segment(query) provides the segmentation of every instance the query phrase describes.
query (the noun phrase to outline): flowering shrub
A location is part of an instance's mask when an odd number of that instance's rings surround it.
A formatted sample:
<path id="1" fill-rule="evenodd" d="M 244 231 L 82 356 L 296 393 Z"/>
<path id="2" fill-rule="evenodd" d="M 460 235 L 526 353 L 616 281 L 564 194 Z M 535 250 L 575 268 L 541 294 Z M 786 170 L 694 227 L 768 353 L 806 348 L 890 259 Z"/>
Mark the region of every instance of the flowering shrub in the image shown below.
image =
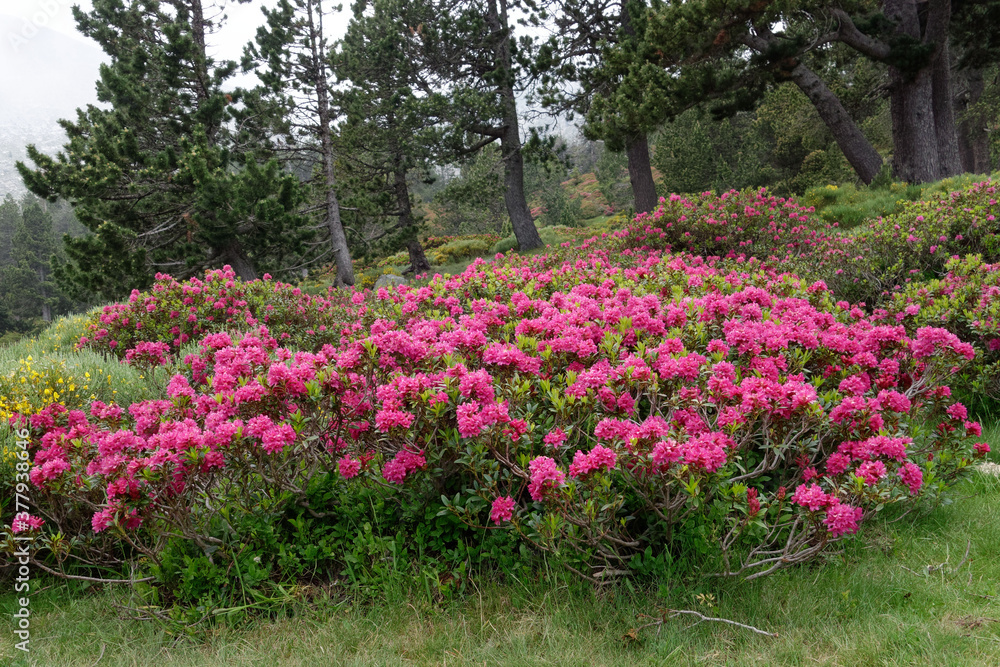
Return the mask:
<path id="1" fill-rule="evenodd" d="M 800 275 L 821 276 L 838 296 L 853 301 L 863 301 L 870 305 L 883 303 L 909 283 L 943 276 L 947 261 L 954 255 L 980 254 L 988 261 L 1000 260 L 1000 221 L 997 186 L 988 180 L 960 190 L 922 201 L 904 203 L 900 213 L 875 220 L 847 235 L 831 235 L 801 258 L 793 267 Z"/>
<path id="2" fill-rule="evenodd" d="M 832 542 L 854 532 L 866 514 L 884 505 L 937 494 L 985 450 L 971 441 L 981 431 L 942 382 L 974 356 L 972 347 L 944 329 L 923 326 L 914 332 L 875 321 L 859 309 L 833 300 L 827 287 L 746 263 L 747 270 L 730 270 L 698 258 L 625 247 L 611 250 L 595 241 L 579 251 L 515 258 L 493 265 L 478 260 L 459 276 L 437 278 L 428 285 L 353 294 L 349 303 L 337 304 L 339 340 L 295 350 L 259 321 L 245 334 L 200 331 L 199 352 L 187 355 L 167 386 L 167 398 L 120 406 L 94 401 L 86 412 L 52 404 L 30 418 L 34 456 L 30 479 L 49 500 L 89 508 L 92 531 L 119 534 L 157 563 L 168 534 L 179 535 L 209 554 L 223 545 L 219 523 L 237 524 L 283 497 L 308 505 L 310 480 L 335 475 L 340 484 L 436 497 L 449 490 L 445 509 L 469 524 L 506 526 L 534 545 L 557 554 L 565 566 L 594 581 L 606 581 L 648 548 L 670 553 L 681 535 L 704 539 L 719 558 L 705 563 L 723 574 L 754 577 L 815 556 Z M 204 283 L 159 282 L 165 288 L 112 311 L 117 341 L 128 331 L 162 330 L 171 321 L 161 300 L 203 297 L 217 289 L 246 289 L 222 275 Z M 137 346 L 138 335 L 120 345 L 152 358 L 166 350 Z M 141 311 L 157 314 L 149 327 L 131 327 Z M 338 507 L 310 506 L 311 511 L 336 512 Z"/>
<path id="3" fill-rule="evenodd" d="M 166 363 L 168 356 L 190 341 L 195 342 L 205 335 L 222 331 L 244 331 L 262 324 L 269 326 L 281 343 L 301 349 L 317 349 L 324 344 L 338 342 L 344 311 L 344 296 L 331 289 L 327 297 L 308 295 L 292 285 L 271 281 L 270 277 L 245 283 L 235 277 L 235 273 L 228 267 L 208 272 L 203 281 L 196 278 L 181 283 L 164 274 L 158 274 L 156 282 L 148 292 L 133 291 L 128 302 L 108 305 L 87 325 L 88 332 L 80 341 L 80 346 L 131 360 L 128 354 L 142 343 L 146 344 L 143 352 L 136 352 L 140 364 Z"/>
<path id="4" fill-rule="evenodd" d="M 963 376 L 959 386 L 968 391 L 970 398 L 976 396 L 1000 401 L 1000 264 L 987 264 L 977 255 L 970 255 L 963 259 L 953 258 L 945 264 L 946 275 L 939 279 L 911 283 L 901 291 L 895 293 L 882 312 L 877 313 L 888 321 L 901 324 L 912 332 L 923 326 L 935 326 L 947 329 L 963 340 L 972 342 L 976 349 L 976 358 L 969 376 Z"/>
<path id="5" fill-rule="evenodd" d="M 711 192 L 704 193 L 695 200 L 674 194 L 660 200 L 660 206 L 650 214 L 640 214 L 626 237 L 639 245 L 650 243 L 705 257 L 755 257 L 760 260 L 776 259 L 780 261 L 816 246 L 830 236 L 836 226 L 830 227 L 815 218 L 812 207 L 803 207 L 792 200 L 769 195 L 763 189 L 738 191 L 732 190 L 717 196 Z"/>

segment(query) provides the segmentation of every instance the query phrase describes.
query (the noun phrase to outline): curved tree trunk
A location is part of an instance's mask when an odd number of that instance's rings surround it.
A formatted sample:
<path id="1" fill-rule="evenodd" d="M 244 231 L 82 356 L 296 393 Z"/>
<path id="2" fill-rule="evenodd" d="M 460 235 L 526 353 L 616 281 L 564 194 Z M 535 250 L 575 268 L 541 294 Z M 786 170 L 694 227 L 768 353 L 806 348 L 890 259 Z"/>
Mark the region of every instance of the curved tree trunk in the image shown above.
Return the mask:
<path id="1" fill-rule="evenodd" d="M 828 128 L 848 161 L 865 184 L 870 184 L 881 169 L 883 161 L 881 156 L 874 148 L 858 127 L 838 98 L 814 72 L 800 62 L 790 73 L 791 79 L 809 99 Z"/>
<path id="2" fill-rule="evenodd" d="M 498 87 L 502 105 L 502 133 L 500 139 L 505 181 L 504 200 L 520 250 L 524 251 L 544 246 L 531 217 L 525 194 L 524 183 L 524 169 L 513 77 L 509 26 L 507 18 L 507 0 L 490 0 L 487 10 L 487 24 L 495 35 L 503 35 L 496 47 L 496 62 L 499 83 Z"/>
<path id="3" fill-rule="evenodd" d="M 636 213 L 646 213 L 651 212 L 656 208 L 658 201 L 652 174 L 647 136 L 643 134 L 627 145 L 628 171 L 634 198 L 634 205 Z"/>
<path id="4" fill-rule="evenodd" d="M 425 273 L 431 268 L 417 234 L 416 222 L 413 216 L 408 187 L 406 180 L 406 169 L 400 156 L 396 155 L 394 161 L 394 188 L 399 214 L 399 225 L 407 232 L 407 247 L 410 263 L 410 270 L 417 274 Z"/>

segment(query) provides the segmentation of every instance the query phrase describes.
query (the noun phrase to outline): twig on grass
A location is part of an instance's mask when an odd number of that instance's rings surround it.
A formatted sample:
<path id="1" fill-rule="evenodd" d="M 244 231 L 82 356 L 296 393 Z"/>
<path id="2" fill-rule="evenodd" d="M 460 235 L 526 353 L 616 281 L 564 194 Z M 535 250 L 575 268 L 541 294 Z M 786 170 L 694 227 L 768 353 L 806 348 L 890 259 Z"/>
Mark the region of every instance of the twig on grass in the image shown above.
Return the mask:
<path id="1" fill-rule="evenodd" d="M 745 624 L 728 619 L 716 617 L 710 617 L 693 610 L 665 609 L 662 617 L 640 626 L 626 635 L 629 637 L 635 637 L 639 631 L 648 627 L 656 626 L 660 627 L 669 619 L 675 618 L 681 615 L 688 615 L 697 617 L 699 619 L 695 623 L 687 627 L 693 627 L 702 622 L 718 622 L 728 624 L 748 630 L 761 635 L 775 638 L 779 637 L 778 633 L 774 633 L 763 630 L 751 625 Z M 640 615 L 640 618 L 652 618 L 651 616 L 645 615 Z"/>
<path id="2" fill-rule="evenodd" d="M 103 658 L 105 651 L 106 647 L 106 643 L 102 643 L 101 646 L 100 653 L 97 660 L 93 663 L 92 667 L 96 667 L 97 664 L 100 663 Z"/>
<path id="3" fill-rule="evenodd" d="M 135 584 L 154 580 L 155 576 L 151 576 L 139 579 L 105 579 L 67 574 L 50 568 L 42 564 L 37 561 L 33 561 L 33 564 L 42 570 L 60 578 L 74 580 L 85 581 L 104 584 Z"/>

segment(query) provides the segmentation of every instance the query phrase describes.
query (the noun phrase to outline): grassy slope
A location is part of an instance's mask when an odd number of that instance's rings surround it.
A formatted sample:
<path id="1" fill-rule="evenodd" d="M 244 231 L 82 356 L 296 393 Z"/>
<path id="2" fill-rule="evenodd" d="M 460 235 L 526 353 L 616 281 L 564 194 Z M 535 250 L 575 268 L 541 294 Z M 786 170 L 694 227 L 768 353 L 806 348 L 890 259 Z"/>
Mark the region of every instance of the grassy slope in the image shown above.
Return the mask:
<path id="1" fill-rule="evenodd" d="M 302 609 L 296 616 L 234 628 L 219 627 L 196 640 L 174 640 L 156 625 L 128 620 L 114 607 L 118 591 L 86 590 L 36 578 L 43 590 L 32 593 L 32 652 L 27 660 L 13 649 L 13 593 L 0 590 L 0 665 L 269 665 L 380 664 L 659 664 L 1000 665 L 1000 478 L 978 472 L 970 482 L 952 491 L 954 502 L 890 523 L 887 516 L 870 519 L 857 540 L 825 564 L 793 569 L 750 583 L 712 582 L 693 589 L 662 581 L 666 596 L 624 585 L 597 595 L 570 582 L 469 582 L 465 595 L 454 601 L 434 602 L 422 591 L 398 591 L 393 599 L 373 604 L 326 603 Z M 665 606 L 688 609 L 748 623 L 779 634 L 778 639 L 764 638 L 731 626 L 675 620 L 639 632 L 636 640 L 625 638 L 631 629 L 647 621 L 639 618 Z M 55 331 L 31 352 L 63 351 L 64 336 Z M 1000 423 L 986 433 L 995 451 L 1000 450 Z M 5 350 L 11 359 L 29 349 Z"/>
<path id="2" fill-rule="evenodd" d="M 502 586 L 487 582 L 469 583 L 466 595 L 453 602 L 434 603 L 419 591 L 399 591 L 392 599 L 373 604 L 327 603 L 302 611 L 299 616 L 257 623 L 240 629 L 218 628 L 201 639 L 173 641 L 154 624 L 121 619 L 113 592 L 70 593 L 62 584 L 33 595 L 32 652 L 28 661 L 13 653 L 10 616 L 0 616 L 0 664 L 81 666 L 102 665 L 239 665 L 404 664 L 517 664 L 948 665 L 1000 665 L 1000 478 L 979 471 L 952 494 L 955 501 L 891 523 L 886 516 L 870 520 L 860 538 L 822 566 L 795 568 L 752 583 L 713 583 L 695 590 L 676 587 L 664 598 L 623 585 L 598 595 L 565 583 L 515 582 Z M 780 634 L 775 640 L 722 624 L 674 620 L 639 632 L 637 641 L 625 635 L 662 606 L 691 609 L 747 623 Z M 0 595 L 0 608 L 11 609 L 14 596 Z M 1000 434 L 995 428 L 991 438 L 996 447 Z"/>

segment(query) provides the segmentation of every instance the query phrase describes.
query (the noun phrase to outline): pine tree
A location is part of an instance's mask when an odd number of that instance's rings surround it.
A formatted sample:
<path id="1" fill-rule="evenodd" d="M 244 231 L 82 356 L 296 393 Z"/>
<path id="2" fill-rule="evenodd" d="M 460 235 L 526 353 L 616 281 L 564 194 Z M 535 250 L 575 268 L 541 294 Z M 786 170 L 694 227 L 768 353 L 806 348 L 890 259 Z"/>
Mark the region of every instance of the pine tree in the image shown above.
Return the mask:
<path id="1" fill-rule="evenodd" d="M 22 331 L 30 330 L 35 322 L 50 322 L 54 315 L 66 313 L 76 305 L 65 296 L 53 281 L 51 262 L 52 257 L 58 255 L 61 249 L 52 228 L 52 217 L 44 204 L 28 194 L 18 203 L 9 195 L 2 206 L 3 218 L 14 219 L 14 232 L 7 247 L 8 253 L 7 261 L 0 267 L 0 309 L 7 315 L 7 328 Z"/>
<path id="2" fill-rule="evenodd" d="M 408 15 L 421 22 L 407 28 L 419 43 L 419 75 L 413 83 L 427 93 L 442 92 L 450 97 L 452 106 L 447 121 L 446 139 L 455 158 L 471 154 L 493 143 L 500 145 L 504 176 L 504 201 L 520 250 L 529 250 L 543 245 L 528 208 L 524 185 L 524 159 L 516 95 L 523 89 L 525 71 L 523 66 L 533 42 L 528 36 L 514 37 L 511 15 L 512 0 L 462 0 L 458 3 L 441 0 L 418 0 L 409 4 Z"/>
<path id="3" fill-rule="evenodd" d="M 952 108 L 949 32 L 952 16 L 952 0 L 889 0 L 840 3 L 805 0 L 790 3 L 708 0 L 662 3 L 649 13 L 639 61 L 623 53 L 610 55 L 604 75 L 616 84 L 614 91 L 644 90 L 643 101 L 636 110 L 619 103 L 625 98 L 616 92 L 591 111 L 591 120 L 597 124 L 621 115 L 644 116 L 643 110 L 665 119 L 693 105 L 712 103 L 720 113 L 750 107 L 769 86 L 786 80 L 795 83 L 809 98 L 859 176 L 868 183 L 880 171 L 882 160 L 838 98 L 816 71 L 835 44 L 845 45 L 858 55 L 888 66 L 890 77 L 890 108 L 893 120 L 894 172 L 898 178 L 922 183 L 955 173 L 959 169 L 956 132 Z"/>
<path id="4" fill-rule="evenodd" d="M 643 0 L 550 0 L 537 18 L 540 24 L 550 17 L 554 34 L 543 44 L 533 65 L 540 82 L 542 106 L 559 111 L 588 114 L 594 96 L 604 94 L 612 83 L 598 75 L 607 47 L 614 45 L 619 53 L 632 53 L 637 48 L 648 5 Z M 656 207 L 657 200 L 652 173 L 647 135 L 656 129 L 660 119 L 655 117 L 652 123 L 618 123 L 588 124 L 583 130 L 588 139 L 604 139 L 609 149 L 626 152 L 628 173 L 636 212 L 650 212 Z"/>
<path id="5" fill-rule="evenodd" d="M 421 75 L 418 66 L 420 39 L 409 27 L 420 24 L 418 18 L 409 15 L 412 5 L 399 0 L 379 0 L 370 4 L 363 0 L 353 5 L 354 16 L 333 59 L 334 69 L 342 86 L 336 97 L 344 115 L 340 131 L 342 162 L 349 180 L 352 206 L 367 213 L 369 218 L 394 218 L 396 223 L 376 225 L 376 231 L 363 239 L 367 245 L 380 239 L 386 248 L 407 247 L 410 263 L 409 270 L 420 274 L 431 267 L 418 238 L 419 222 L 413 208 L 408 178 L 429 178 L 432 162 L 447 160 L 448 154 L 436 126 L 448 117 L 450 106 L 445 96 L 435 91 L 421 92 L 412 85 Z"/>
<path id="6" fill-rule="evenodd" d="M 57 279 L 77 296 L 95 295 L 105 299 L 118 299 L 131 289 L 149 286 L 157 272 L 167 272 L 182 278 L 229 263 L 242 279 L 256 278 L 259 268 L 279 272 L 289 255 L 296 256 L 306 235 L 295 211 L 301 197 L 296 179 L 282 172 L 275 161 L 260 163 L 255 154 L 235 142 L 230 120 L 239 95 L 225 91 L 225 83 L 235 70 L 235 62 L 215 63 L 207 54 L 206 41 L 213 30 L 200 0 L 94 0 L 91 13 L 73 8 L 79 31 L 99 43 L 111 62 L 102 68 L 96 91 L 103 106 L 78 110 L 76 119 L 60 121 L 69 138 L 63 150 L 52 158 L 29 145 L 28 155 L 35 167 L 17 164 L 28 189 L 47 200 L 67 199 L 90 234 L 79 238 L 65 238 L 67 262 L 54 268 Z"/>
<path id="7" fill-rule="evenodd" d="M 258 29 L 256 41 L 247 46 L 244 67 L 254 67 L 264 86 L 254 92 L 253 111 L 270 108 L 270 117 L 275 125 L 266 131 L 273 134 L 277 129 L 284 139 L 271 143 L 271 148 L 286 162 L 298 163 L 308 174 L 315 195 L 309 200 L 320 202 L 312 207 L 321 214 L 337 270 L 337 282 L 352 286 L 355 281 L 350 249 L 342 221 L 336 173 L 335 131 L 333 127 L 336 111 L 333 106 L 331 44 L 326 33 L 327 10 L 322 0 L 280 0 L 273 10 L 261 8 L 267 23 Z"/>

